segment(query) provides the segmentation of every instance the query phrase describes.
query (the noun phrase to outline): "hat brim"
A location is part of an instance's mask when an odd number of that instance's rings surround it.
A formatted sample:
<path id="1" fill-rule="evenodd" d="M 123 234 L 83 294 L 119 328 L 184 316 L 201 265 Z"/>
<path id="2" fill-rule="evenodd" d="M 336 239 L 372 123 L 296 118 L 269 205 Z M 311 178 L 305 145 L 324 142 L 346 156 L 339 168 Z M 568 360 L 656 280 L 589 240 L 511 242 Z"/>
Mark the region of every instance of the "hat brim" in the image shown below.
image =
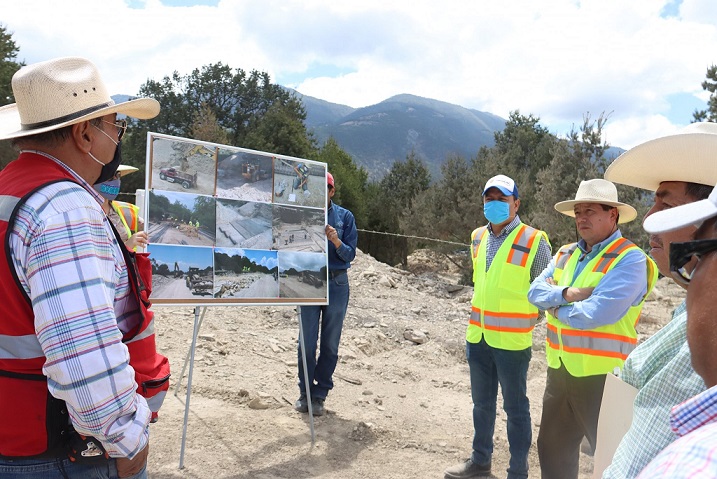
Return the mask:
<path id="1" fill-rule="evenodd" d="M 575 217 L 574 208 L 575 205 L 585 203 L 594 203 L 606 205 L 617 208 L 619 215 L 619 225 L 633 221 L 637 216 L 637 212 L 635 208 L 627 204 L 619 202 L 613 202 L 602 200 L 581 199 L 579 200 L 575 200 L 563 201 L 555 204 L 554 209 L 561 213 L 574 218 Z"/>
<path id="2" fill-rule="evenodd" d="M 135 172 L 139 170 L 137 167 L 135 167 L 128 165 L 120 165 L 117 170 L 117 171 L 120 175 L 120 177 L 123 177 L 127 175 Z"/>
<path id="3" fill-rule="evenodd" d="M 717 215 L 717 206 L 709 199 L 704 199 L 699 201 L 685 204 L 670 209 L 657 212 L 649 216 L 644 220 L 643 227 L 649 234 L 663 233 L 683 228 L 690 225 L 696 225 Z"/>
<path id="4" fill-rule="evenodd" d="M 483 196 L 485 196 L 486 192 L 492 188 L 495 188 L 499 190 L 503 195 L 508 196 L 513 196 L 514 192 L 504 187 L 496 185 L 492 185 L 483 190 Z"/>
<path id="5" fill-rule="evenodd" d="M 20 117 L 16 104 L 12 104 L 0 107 L 0 140 L 5 140 L 38 134 L 58 129 L 92 119 L 115 113 L 123 114 L 130 117 L 140 119 L 148 119 L 156 117 L 159 113 L 160 109 L 159 103 L 155 100 L 151 98 L 139 98 L 101 108 L 84 115 L 77 118 L 49 126 L 33 129 L 23 129 L 21 124 Z"/>
<path id="6" fill-rule="evenodd" d="M 604 175 L 605 180 L 652 191 L 656 191 L 661 183 L 671 181 L 688 182 L 713 186 L 717 183 L 717 134 L 694 132 L 692 133 L 683 133 L 650 140 L 631 149 L 622 154 L 609 165 Z"/>

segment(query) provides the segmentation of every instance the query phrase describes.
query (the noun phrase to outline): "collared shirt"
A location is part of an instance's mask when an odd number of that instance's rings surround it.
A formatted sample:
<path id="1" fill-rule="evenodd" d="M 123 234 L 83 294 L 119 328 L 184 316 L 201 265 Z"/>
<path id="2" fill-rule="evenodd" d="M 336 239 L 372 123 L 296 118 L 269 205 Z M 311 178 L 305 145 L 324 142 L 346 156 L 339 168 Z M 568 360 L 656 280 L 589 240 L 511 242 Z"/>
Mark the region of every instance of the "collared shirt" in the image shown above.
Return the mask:
<path id="1" fill-rule="evenodd" d="M 513 220 L 504 227 L 498 236 L 494 234 L 489 223 L 488 228 L 489 234 L 487 238 L 486 251 L 486 272 L 487 272 L 495 256 L 505 240 L 512 232 L 516 228 L 520 225 L 521 221 L 517 214 Z M 551 247 L 542 235 L 541 235 L 538 251 L 531 267 L 531 282 L 543 271 L 550 262 L 552 256 Z"/>
<path id="2" fill-rule="evenodd" d="M 9 241 L 13 264 L 21 285 L 31 299 L 37 336 L 47 360 L 43 368 L 52 395 L 66 402 L 73 425 L 79 433 L 97 438 L 112 457 L 132 457 L 147 444 L 150 412 L 145 399 L 137 394 L 133 368 L 129 367 L 127 347 L 122 343 L 122 333 L 136 327 L 138 316 L 125 312 L 138 310 L 132 297 L 124 259 L 101 207 L 102 198 L 83 179 L 62 163 L 50 157 L 68 171 L 81 186 L 67 181 L 53 183 L 38 190 L 19 208 Z"/>
<path id="3" fill-rule="evenodd" d="M 603 277 L 588 299 L 567 305 L 563 295 L 564 286 L 552 285 L 546 282 L 546 278 L 552 278 L 555 271 L 555 258 L 531 285 L 527 296 L 531 303 L 543 310 L 559 306 L 557 319 L 573 328 L 587 330 L 614 323 L 627 314 L 630 307 L 639 305 L 647 291 L 646 255 L 642 251 L 633 249 L 627 252 L 620 262 Z M 595 244 L 589 253 L 583 240 L 578 241 L 578 247 L 583 254 L 573 277 L 574 282 L 588 262 L 596 256 L 613 241 L 623 236 L 618 230 L 600 243 Z"/>
<path id="4" fill-rule="evenodd" d="M 717 385 L 673 408 L 671 415 L 672 430 L 681 438 L 671 444 L 656 456 L 640 474 L 640 478 L 653 478 L 657 477 L 674 478 L 717 478 Z"/>
<path id="5" fill-rule="evenodd" d="M 351 211 L 336 204 L 331 200 L 327 214 L 327 218 L 328 224 L 336 229 L 338 237 L 343 244 L 337 249 L 330 240 L 328 243 L 328 264 L 329 270 L 334 270 L 349 269 L 351 260 L 355 259 L 358 235 L 354 217 Z"/>
<path id="6" fill-rule="evenodd" d="M 687 313 L 684 300 L 674 312 L 671 322 L 638 346 L 631 352 L 626 361 L 620 378 L 639 390 L 634 402 L 633 418 L 631 426 L 618 446 L 612 462 L 603 473 L 603 479 L 635 478 L 646 465 L 663 449 L 676 440 L 676 436 L 670 427 L 670 411 L 672 407 L 698 394 L 706 389 L 703 380 L 691 367 L 691 358 L 686 336 Z"/>

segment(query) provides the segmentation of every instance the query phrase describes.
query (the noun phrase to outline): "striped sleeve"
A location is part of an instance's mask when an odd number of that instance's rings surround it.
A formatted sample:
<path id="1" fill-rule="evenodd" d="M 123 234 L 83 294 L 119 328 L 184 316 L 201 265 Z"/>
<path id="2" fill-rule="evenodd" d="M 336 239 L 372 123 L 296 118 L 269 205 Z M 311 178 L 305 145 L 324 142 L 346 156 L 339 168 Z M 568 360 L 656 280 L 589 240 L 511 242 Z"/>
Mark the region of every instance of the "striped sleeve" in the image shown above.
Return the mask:
<path id="1" fill-rule="evenodd" d="M 80 186 L 68 183 L 56 183 L 38 191 L 20 208 L 10 241 L 17 273 L 21 283 L 30 298 L 35 316 L 36 334 L 47 359 L 43 370 L 48 379 L 48 387 L 52 395 L 66 402 L 75 429 L 82 434 L 95 437 L 103 444 L 112 457 L 131 457 L 143 448 L 148 438 L 149 411 L 145 400 L 135 393 L 134 371 L 129 365 L 129 356 L 120 329 L 128 319 L 124 313 L 130 304 L 130 292 L 127 274 L 123 259 L 99 204 Z"/>

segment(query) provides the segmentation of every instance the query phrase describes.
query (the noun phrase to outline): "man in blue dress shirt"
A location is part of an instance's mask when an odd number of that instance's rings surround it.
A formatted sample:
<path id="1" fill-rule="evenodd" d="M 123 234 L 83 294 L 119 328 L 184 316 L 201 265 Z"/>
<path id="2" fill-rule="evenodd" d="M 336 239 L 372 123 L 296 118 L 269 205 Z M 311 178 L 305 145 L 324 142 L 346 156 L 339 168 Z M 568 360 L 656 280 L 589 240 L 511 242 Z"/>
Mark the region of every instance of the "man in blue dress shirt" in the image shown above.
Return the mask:
<path id="1" fill-rule="evenodd" d="M 329 304 L 324 306 L 301 306 L 301 317 L 311 400 L 313 415 L 320 416 L 324 414 L 324 402 L 333 385 L 332 376 L 337 365 L 339 344 L 344 320 L 349 300 L 349 284 L 347 272 L 351 262 L 355 258 L 357 242 L 357 230 L 353 214 L 347 209 L 333 203 L 332 199 L 336 191 L 332 174 L 327 172 L 328 223 L 324 229 L 328 240 L 328 250 Z M 301 347 L 299 344 L 298 355 L 298 369 L 300 396 L 295 405 L 296 410 L 303 413 L 308 411 L 308 400 L 306 394 L 306 379 L 303 372 Z M 319 356 L 316 356 L 320 330 Z"/>

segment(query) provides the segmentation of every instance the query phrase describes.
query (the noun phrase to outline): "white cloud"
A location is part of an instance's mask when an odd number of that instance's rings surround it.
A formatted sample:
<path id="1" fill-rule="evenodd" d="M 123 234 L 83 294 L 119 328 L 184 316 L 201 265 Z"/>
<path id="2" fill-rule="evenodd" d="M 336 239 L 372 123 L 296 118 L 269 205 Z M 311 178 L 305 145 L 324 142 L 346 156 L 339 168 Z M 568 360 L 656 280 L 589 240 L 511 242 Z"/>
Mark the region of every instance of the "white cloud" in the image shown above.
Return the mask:
<path id="1" fill-rule="evenodd" d="M 563 125 L 580 124 L 584 113 L 612 112 L 607 130 L 613 145 L 627 147 L 688 123 L 692 118 L 671 118 L 668 97 L 684 92 L 705 98 L 700 86 L 717 50 L 717 3 L 712 0 L 683 0 L 675 16 L 660 16 L 668 0 L 519 0 L 508 2 L 415 0 L 409 3 L 377 0 L 342 2 L 323 0 L 223 0 L 215 7 L 164 7 L 159 0 L 145 0 L 139 10 L 120 0 L 74 0 L 70 3 L 47 0 L 3 2 L 3 21 L 20 48 L 20 59 L 31 63 L 58 56 L 83 55 L 98 64 L 112 92 L 135 94 L 147 79 L 159 80 L 177 70 L 181 75 L 209 63 L 221 62 L 238 69 L 267 71 L 275 81 L 291 78 L 291 86 L 305 94 L 354 107 L 369 106 L 399 93 L 410 93 L 490 112 L 506 118 L 511 110 L 535 114 L 553 133 Z"/>

